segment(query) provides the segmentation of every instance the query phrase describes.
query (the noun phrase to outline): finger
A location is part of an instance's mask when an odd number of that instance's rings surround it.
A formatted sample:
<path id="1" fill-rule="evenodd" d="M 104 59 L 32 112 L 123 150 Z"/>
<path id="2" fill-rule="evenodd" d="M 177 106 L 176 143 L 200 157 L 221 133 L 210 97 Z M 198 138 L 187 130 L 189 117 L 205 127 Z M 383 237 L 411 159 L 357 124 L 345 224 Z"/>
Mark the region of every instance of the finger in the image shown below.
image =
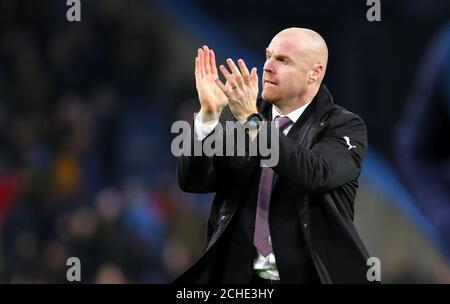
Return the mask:
<path id="1" fill-rule="evenodd" d="M 221 65 L 219 68 L 222 74 L 225 78 L 229 84 L 229 86 L 233 89 L 237 87 L 237 84 L 233 76 L 233 74 L 232 76 L 224 65 Z"/>
<path id="2" fill-rule="evenodd" d="M 198 90 L 199 79 L 200 81 L 200 75 L 199 60 L 198 56 L 196 57 L 195 58 L 195 74 L 196 86 Z"/>
<path id="3" fill-rule="evenodd" d="M 242 76 L 239 70 L 235 64 L 232 59 L 228 58 L 227 61 L 227 63 L 238 86 L 242 86 L 244 82 L 243 81 Z"/>
<path id="4" fill-rule="evenodd" d="M 229 100 L 233 101 L 237 99 L 241 94 L 239 85 L 237 84 L 233 75 L 229 73 L 227 69 L 224 65 L 220 65 L 220 69 L 223 75 L 226 79 L 226 87 Z"/>
<path id="5" fill-rule="evenodd" d="M 205 45 L 204 47 L 203 45 L 203 50 L 205 58 L 204 59 L 205 70 L 206 74 L 210 74 L 211 73 L 210 64 L 210 54 L 209 49 L 207 45 Z"/>
<path id="6" fill-rule="evenodd" d="M 198 50 L 199 64 L 201 77 L 203 77 L 205 75 L 204 58 L 204 53 L 202 49 L 201 48 Z"/>
<path id="7" fill-rule="evenodd" d="M 242 59 L 239 59 L 238 62 L 239 67 L 245 84 L 248 85 L 250 85 L 251 82 L 250 75 L 249 71 L 245 63 Z"/>
<path id="8" fill-rule="evenodd" d="M 218 73 L 216 63 L 215 54 L 213 50 L 211 48 L 210 52 L 211 66 L 211 72 L 215 75 L 219 74 Z"/>
<path id="9" fill-rule="evenodd" d="M 220 79 L 217 78 L 215 81 L 216 84 L 228 99 L 230 101 L 231 101 L 230 94 L 230 89 L 225 86 Z"/>
<path id="10" fill-rule="evenodd" d="M 258 80 L 257 68 L 256 67 L 252 68 L 251 73 L 250 79 L 251 83 L 251 84 L 254 88 L 258 88 L 259 85 Z"/>
<path id="11" fill-rule="evenodd" d="M 199 59 L 197 55 L 195 58 L 195 68 L 194 72 L 196 77 L 197 77 L 199 70 L 198 65 L 198 61 Z"/>

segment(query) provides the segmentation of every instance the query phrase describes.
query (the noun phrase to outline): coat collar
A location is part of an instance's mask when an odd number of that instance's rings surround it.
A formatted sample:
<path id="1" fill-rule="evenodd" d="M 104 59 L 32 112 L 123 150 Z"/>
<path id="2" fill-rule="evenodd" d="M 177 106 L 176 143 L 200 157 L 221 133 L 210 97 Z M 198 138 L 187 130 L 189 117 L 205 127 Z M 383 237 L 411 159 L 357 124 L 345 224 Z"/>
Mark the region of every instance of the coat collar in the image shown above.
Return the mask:
<path id="1" fill-rule="evenodd" d="M 301 125 L 303 123 L 311 116 L 313 116 L 315 121 L 319 121 L 323 119 L 326 115 L 334 106 L 333 97 L 324 84 L 321 84 L 318 92 L 311 103 L 304 112 L 294 125 L 293 128 L 296 128 L 297 125 Z M 266 117 L 272 121 L 272 104 L 261 99 L 260 98 L 259 105 L 259 111 Z"/>

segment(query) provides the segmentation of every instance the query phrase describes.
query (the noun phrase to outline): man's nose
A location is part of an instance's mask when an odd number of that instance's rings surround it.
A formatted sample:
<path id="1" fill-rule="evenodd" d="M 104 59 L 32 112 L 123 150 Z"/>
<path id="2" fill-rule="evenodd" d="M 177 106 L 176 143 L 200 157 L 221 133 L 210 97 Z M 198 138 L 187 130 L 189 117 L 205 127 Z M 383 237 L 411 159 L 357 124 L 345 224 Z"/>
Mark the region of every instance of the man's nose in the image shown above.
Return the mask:
<path id="1" fill-rule="evenodd" d="M 264 63 L 263 71 L 269 73 L 273 74 L 275 71 L 273 63 L 271 59 L 267 59 L 269 60 L 266 60 L 265 65 Z"/>

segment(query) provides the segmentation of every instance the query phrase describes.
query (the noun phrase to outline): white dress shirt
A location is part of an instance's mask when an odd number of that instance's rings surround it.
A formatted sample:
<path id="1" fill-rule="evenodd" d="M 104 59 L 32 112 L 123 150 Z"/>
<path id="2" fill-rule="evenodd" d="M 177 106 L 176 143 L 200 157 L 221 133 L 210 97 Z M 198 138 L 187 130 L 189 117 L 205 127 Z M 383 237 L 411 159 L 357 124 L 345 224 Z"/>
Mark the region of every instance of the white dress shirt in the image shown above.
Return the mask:
<path id="1" fill-rule="evenodd" d="M 271 280 L 278 280 L 280 279 L 276 264 L 275 255 L 272 253 L 265 257 L 258 252 L 256 257 L 254 261 L 253 268 L 261 278 Z M 278 116 L 286 116 L 293 122 L 287 127 L 283 130 L 283 134 L 287 135 L 293 125 L 300 117 L 304 111 L 310 103 L 309 101 L 308 103 L 285 115 L 280 114 L 279 110 L 274 104 L 272 107 L 272 117 L 273 119 Z M 197 114 L 194 124 L 194 130 L 195 134 L 199 140 L 203 140 L 206 136 L 212 132 L 217 125 L 219 121 L 213 121 L 206 123 L 201 122 Z"/>

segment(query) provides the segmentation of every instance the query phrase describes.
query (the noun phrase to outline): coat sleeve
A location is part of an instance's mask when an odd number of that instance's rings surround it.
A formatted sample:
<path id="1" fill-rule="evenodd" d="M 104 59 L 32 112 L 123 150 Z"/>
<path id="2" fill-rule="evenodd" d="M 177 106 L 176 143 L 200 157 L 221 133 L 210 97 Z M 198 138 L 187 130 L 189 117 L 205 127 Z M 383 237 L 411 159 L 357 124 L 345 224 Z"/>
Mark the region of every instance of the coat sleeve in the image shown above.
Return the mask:
<path id="1" fill-rule="evenodd" d="M 203 139 L 199 140 L 195 134 L 193 122 L 190 135 L 190 155 L 182 155 L 178 157 L 177 164 L 177 178 L 180 189 L 186 192 L 197 193 L 205 193 L 218 192 L 223 178 L 223 164 L 225 161 L 225 157 L 221 156 L 209 156 L 203 153 L 203 147 L 199 149 L 202 151 L 199 156 L 194 153 L 195 146 L 202 147 L 207 141 L 211 142 L 217 141 L 223 141 L 223 145 L 226 145 L 224 140 L 226 133 L 222 126 L 226 124 L 227 121 L 234 120 L 234 117 L 228 107 L 226 107 L 219 118 L 219 122 L 213 131 Z M 218 165 L 222 162 L 222 166 Z"/>
<path id="2" fill-rule="evenodd" d="M 339 187 L 357 178 L 360 174 L 362 163 L 367 147 L 367 136 L 366 127 L 362 119 L 352 113 L 345 111 L 345 113 L 340 113 L 338 119 L 334 119 L 334 122 L 329 124 L 321 134 L 317 142 L 313 145 L 311 149 L 307 149 L 298 144 L 292 139 L 280 133 L 279 148 L 279 162 L 273 169 L 278 175 L 297 187 L 301 187 L 302 191 L 309 193 L 324 193 Z"/>
<path id="3" fill-rule="evenodd" d="M 202 153 L 198 156 L 194 155 L 194 145 L 202 146 L 204 141 L 211 136 L 216 136 L 216 129 L 203 140 L 198 140 L 192 127 L 190 145 L 191 143 L 190 155 L 182 155 L 178 157 L 177 168 L 177 177 L 178 183 L 181 189 L 186 192 L 197 193 L 202 193 L 217 192 L 217 182 L 218 176 L 213 156 L 207 156 Z"/>

